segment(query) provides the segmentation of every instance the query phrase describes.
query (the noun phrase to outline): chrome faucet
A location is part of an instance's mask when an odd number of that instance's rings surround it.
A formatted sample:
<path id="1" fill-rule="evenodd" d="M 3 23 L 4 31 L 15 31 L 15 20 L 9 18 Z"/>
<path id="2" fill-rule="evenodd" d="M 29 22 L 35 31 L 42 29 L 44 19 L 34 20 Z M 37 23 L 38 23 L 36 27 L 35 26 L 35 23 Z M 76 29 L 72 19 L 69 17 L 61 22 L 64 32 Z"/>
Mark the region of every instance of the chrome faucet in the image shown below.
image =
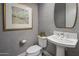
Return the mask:
<path id="1" fill-rule="evenodd" d="M 60 34 L 62 38 L 64 37 L 64 33 L 62 33 Z"/>

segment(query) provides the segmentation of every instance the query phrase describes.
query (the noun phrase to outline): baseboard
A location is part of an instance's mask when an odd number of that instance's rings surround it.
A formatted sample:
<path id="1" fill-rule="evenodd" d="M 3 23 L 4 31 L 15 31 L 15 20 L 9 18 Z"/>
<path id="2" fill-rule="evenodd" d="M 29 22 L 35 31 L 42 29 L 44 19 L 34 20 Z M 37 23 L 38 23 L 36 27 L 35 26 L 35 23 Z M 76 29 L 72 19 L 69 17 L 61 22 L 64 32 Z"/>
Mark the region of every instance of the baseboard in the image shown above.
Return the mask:
<path id="1" fill-rule="evenodd" d="M 0 53 L 0 56 L 9 56 L 9 53 Z"/>

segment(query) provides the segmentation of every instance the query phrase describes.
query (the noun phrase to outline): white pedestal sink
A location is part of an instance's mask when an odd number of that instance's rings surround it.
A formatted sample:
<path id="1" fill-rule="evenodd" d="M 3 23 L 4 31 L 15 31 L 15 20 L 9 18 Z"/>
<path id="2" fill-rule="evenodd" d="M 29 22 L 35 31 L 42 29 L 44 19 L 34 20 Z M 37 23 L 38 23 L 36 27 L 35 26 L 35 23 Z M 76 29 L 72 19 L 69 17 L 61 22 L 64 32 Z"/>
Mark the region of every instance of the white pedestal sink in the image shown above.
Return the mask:
<path id="1" fill-rule="evenodd" d="M 49 41 L 55 44 L 56 46 L 56 55 L 59 56 L 64 56 L 65 54 L 65 47 L 75 48 L 77 44 L 78 40 L 77 38 L 77 34 L 73 33 L 68 33 L 64 32 L 64 36 L 65 37 L 61 37 L 61 34 L 60 36 L 56 35 L 52 35 L 47 37 L 48 41 Z M 65 35 L 66 33 L 68 36 L 69 37 L 65 36 Z M 60 34 L 59 32 L 57 33 Z"/>
<path id="2" fill-rule="evenodd" d="M 65 54 L 65 47 L 59 46 L 57 44 L 56 49 L 56 56 L 64 56 Z"/>

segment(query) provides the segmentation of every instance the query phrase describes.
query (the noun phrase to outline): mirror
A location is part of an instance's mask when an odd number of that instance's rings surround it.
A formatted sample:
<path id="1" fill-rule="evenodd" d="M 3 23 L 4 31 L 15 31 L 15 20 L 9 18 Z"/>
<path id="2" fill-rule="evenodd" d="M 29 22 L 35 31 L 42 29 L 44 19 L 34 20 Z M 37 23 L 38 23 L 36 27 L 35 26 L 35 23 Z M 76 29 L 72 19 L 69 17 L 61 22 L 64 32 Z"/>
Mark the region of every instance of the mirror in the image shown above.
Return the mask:
<path id="1" fill-rule="evenodd" d="M 76 3 L 56 3 L 55 5 L 54 14 L 54 18 L 55 24 L 57 28 L 73 28 L 75 26 L 76 22 L 77 14 L 77 8 L 78 10 L 77 5 Z"/>

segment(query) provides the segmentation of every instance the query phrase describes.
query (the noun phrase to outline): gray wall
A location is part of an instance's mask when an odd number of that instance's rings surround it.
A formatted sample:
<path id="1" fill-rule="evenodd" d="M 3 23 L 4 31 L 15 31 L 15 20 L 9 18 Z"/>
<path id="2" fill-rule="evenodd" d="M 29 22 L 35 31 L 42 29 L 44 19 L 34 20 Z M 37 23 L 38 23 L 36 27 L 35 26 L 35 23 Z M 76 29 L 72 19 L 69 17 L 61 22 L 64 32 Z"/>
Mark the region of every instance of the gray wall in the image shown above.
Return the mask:
<path id="1" fill-rule="evenodd" d="M 3 32 L 3 24 L 2 20 L 3 22 L 2 16 L 3 18 L 2 13 L 2 4 L 0 4 L 0 53 L 9 53 L 7 54 L 3 54 L 6 55 L 17 55 L 25 51 L 26 51 L 27 48 L 33 44 L 35 44 L 37 41 L 38 27 L 38 8 L 37 4 L 23 4 L 30 7 L 31 7 L 33 11 L 33 20 L 32 18 L 33 22 L 33 29 L 31 30 L 21 30 L 17 31 L 19 30 L 15 31 L 11 31 Z M 27 40 L 26 44 L 24 46 L 20 47 L 19 45 L 19 41 L 24 39 Z M 2 54 L 0 54 L 0 55 L 4 55 Z"/>
<path id="2" fill-rule="evenodd" d="M 78 35 L 78 40 L 79 38 L 79 16 L 78 18 L 79 14 L 79 3 L 78 6 L 78 13 L 77 11 L 78 15 L 77 13 L 77 19 L 75 27 L 71 29 L 63 28 L 56 28 L 54 22 L 54 4 L 52 3 L 53 4 L 48 3 L 50 4 L 39 4 L 39 21 L 38 19 L 39 23 L 38 26 L 39 30 L 38 28 L 39 32 L 45 31 L 44 32 L 48 33 L 46 34 L 49 35 L 53 34 L 53 31 L 56 30 L 66 32 L 76 32 Z M 66 55 L 74 56 L 72 55 L 76 56 L 79 56 L 79 41 L 76 48 L 66 48 Z M 51 53 L 55 55 L 55 45 L 53 44 L 47 45 L 51 48 L 47 49 L 50 51 L 48 52 L 53 52 Z"/>

